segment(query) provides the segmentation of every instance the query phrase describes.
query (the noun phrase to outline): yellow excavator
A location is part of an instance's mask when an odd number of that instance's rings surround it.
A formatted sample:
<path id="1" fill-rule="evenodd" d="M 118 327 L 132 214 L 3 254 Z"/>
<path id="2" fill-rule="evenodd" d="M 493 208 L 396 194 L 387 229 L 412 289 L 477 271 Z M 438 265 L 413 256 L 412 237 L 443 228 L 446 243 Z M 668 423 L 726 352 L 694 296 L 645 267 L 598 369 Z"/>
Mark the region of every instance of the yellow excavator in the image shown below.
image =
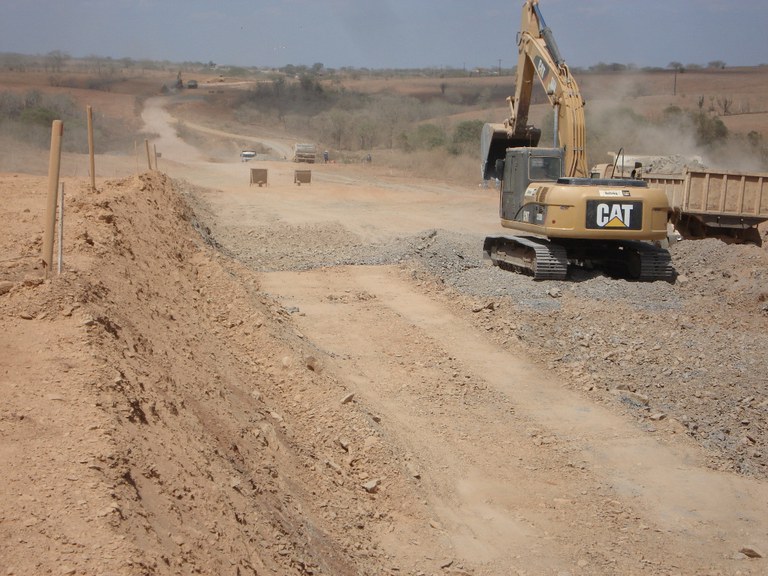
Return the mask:
<path id="1" fill-rule="evenodd" d="M 669 252 L 656 244 L 667 238 L 668 200 L 664 192 L 636 179 L 590 179 L 587 165 L 584 102 L 577 84 L 559 51 L 551 31 L 546 25 L 536 0 L 527 0 L 523 6 L 521 30 L 516 38 L 519 52 L 515 96 L 508 98 L 511 114 L 503 124 L 484 124 L 481 139 L 482 174 L 484 179 L 500 181 L 500 214 L 502 227 L 516 231 L 516 235 L 492 235 L 484 240 L 484 257 L 495 264 L 530 273 L 536 279 L 566 279 L 569 266 L 600 269 L 612 275 L 639 280 L 672 280 L 674 273 Z M 542 130 L 527 124 L 534 79 L 538 78 L 554 110 L 554 142 L 551 148 L 538 147 Z"/>

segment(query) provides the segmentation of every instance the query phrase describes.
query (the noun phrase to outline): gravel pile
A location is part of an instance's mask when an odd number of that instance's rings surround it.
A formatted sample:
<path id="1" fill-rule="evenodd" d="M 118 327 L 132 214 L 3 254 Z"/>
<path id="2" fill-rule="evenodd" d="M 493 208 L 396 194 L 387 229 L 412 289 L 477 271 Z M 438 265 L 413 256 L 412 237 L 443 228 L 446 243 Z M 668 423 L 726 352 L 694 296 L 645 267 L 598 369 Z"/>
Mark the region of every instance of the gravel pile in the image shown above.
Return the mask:
<path id="1" fill-rule="evenodd" d="M 643 172 L 647 174 L 676 175 L 682 173 L 686 168 L 692 170 L 703 170 L 707 167 L 702 163 L 700 158 L 688 157 L 680 155 L 670 155 L 666 156 L 656 156 L 642 157 L 643 168 Z"/>

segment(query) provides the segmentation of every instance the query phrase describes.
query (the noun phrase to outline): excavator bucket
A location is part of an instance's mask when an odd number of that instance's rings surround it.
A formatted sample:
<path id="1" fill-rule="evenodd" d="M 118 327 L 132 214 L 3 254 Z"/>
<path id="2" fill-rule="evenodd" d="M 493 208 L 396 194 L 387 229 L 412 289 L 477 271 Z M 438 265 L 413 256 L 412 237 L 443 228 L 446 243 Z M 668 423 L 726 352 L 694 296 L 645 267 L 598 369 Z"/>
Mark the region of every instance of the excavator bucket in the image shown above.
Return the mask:
<path id="1" fill-rule="evenodd" d="M 483 128 L 481 135 L 481 158 L 483 159 L 482 176 L 485 181 L 493 178 L 501 179 L 503 174 L 503 167 L 497 161 L 505 159 L 507 149 L 521 147 L 537 147 L 541 134 L 539 129 L 529 126 L 523 135 L 516 135 L 511 133 L 505 124 L 496 124 L 486 123 Z"/>

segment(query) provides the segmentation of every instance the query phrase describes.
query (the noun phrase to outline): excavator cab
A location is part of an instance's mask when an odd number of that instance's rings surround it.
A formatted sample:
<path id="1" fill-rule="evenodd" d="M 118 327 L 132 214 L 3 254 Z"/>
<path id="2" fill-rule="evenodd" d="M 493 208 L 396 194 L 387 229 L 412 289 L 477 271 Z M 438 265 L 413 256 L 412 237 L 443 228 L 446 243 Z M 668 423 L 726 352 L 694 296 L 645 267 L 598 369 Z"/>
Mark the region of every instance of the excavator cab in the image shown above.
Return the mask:
<path id="1" fill-rule="evenodd" d="M 503 163 L 503 178 L 500 197 L 500 215 L 503 220 L 513 221 L 522 219 L 521 211 L 527 198 L 535 193 L 537 183 L 553 183 L 563 176 L 563 150 L 559 148 L 527 148 L 508 148 Z"/>
<path id="2" fill-rule="evenodd" d="M 529 157 L 528 165 L 530 180 L 534 182 L 551 181 L 555 181 L 562 176 L 562 149 L 549 149 L 553 152 L 553 156 L 542 156 L 538 155 Z"/>

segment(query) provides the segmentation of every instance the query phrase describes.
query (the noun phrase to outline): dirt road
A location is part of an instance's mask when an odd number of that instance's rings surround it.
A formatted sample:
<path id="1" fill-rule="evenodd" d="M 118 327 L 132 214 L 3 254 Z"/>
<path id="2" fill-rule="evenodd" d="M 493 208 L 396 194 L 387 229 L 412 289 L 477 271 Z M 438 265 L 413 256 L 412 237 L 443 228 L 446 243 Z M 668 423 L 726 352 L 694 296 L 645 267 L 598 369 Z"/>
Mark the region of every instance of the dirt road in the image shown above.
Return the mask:
<path id="1" fill-rule="evenodd" d="M 484 565 L 490 574 L 503 574 L 510 565 L 530 573 L 553 573 L 575 564 L 593 574 L 613 564 L 617 573 L 630 573 L 644 562 L 667 568 L 718 565 L 724 556 L 765 533 L 768 514 L 765 484 L 708 470 L 703 455 L 688 441 L 665 444 L 638 434 L 637 426 L 563 388 L 551 375 L 537 373 L 525 359 L 498 348 L 462 318 L 423 294 L 395 269 L 356 267 L 294 273 L 265 274 L 262 286 L 289 307 L 296 307 L 303 313 L 295 318 L 299 328 L 332 362 L 335 371 L 376 412 L 382 414 L 394 436 L 409 454 L 425 480 L 430 507 L 454 553 L 465 565 Z"/>
<path id="2" fill-rule="evenodd" d="M 164 162 L 171 174 L 214 191 L 197 190 L 193 195 L 207 207 L 215 237 L 229 253 L 261 270 L 260 287 L 290 311 L 295 328 L 315 349 L 325 365 L 383 424 L 385 441 L 403 455 L 423 497 L 422 510 L 401 510 L 402 522 L 395 532 L 379 542 L 388 556 L 417 565 L 426 558 L 440 559 L 445 570 L 476 574 L 638 574 L 765 573 L 764 560 L 746 560 L 740 549 L 765 547 L 768 537 L 768 487 L 765 482 L 710 469 L 702 448 L 682 433 L 661 438 L 641 433 L 637 422 L 583 397 L 516 351 L 497 346 L 446 297 L 426 290 L 398 266 L 342 266 L 296 253 L 313 242 L 303 239 L 293 245 L 289 236 L 282 243 L 261 236 L 263 229 L 316 235 L 316 249 L 321 253 L 325 244 L 382 245 L 435 228 L 479 237 L 496 229 L 496 198 L 492 191 L 456 188 L 443 183 L 409 182 L 371 166 L 313 166 L 313 184 L 301 187 L 292 185 L 293 165 L 283 162 L 260 163 L 270 171 L 270 185 L 264 189 L 248 186 L 247 171 L 252 165 L 204 163 L 167 131 L 169 117 L 156 108 L 143 116 L 152 130 L 160 134 Z M 432 529 L 424 534 L 414 518 L 428 517 Z M 389 472 L 381 470 L 385 491 Z M 307 270 L 291 270 L 300 261 Z"/>

